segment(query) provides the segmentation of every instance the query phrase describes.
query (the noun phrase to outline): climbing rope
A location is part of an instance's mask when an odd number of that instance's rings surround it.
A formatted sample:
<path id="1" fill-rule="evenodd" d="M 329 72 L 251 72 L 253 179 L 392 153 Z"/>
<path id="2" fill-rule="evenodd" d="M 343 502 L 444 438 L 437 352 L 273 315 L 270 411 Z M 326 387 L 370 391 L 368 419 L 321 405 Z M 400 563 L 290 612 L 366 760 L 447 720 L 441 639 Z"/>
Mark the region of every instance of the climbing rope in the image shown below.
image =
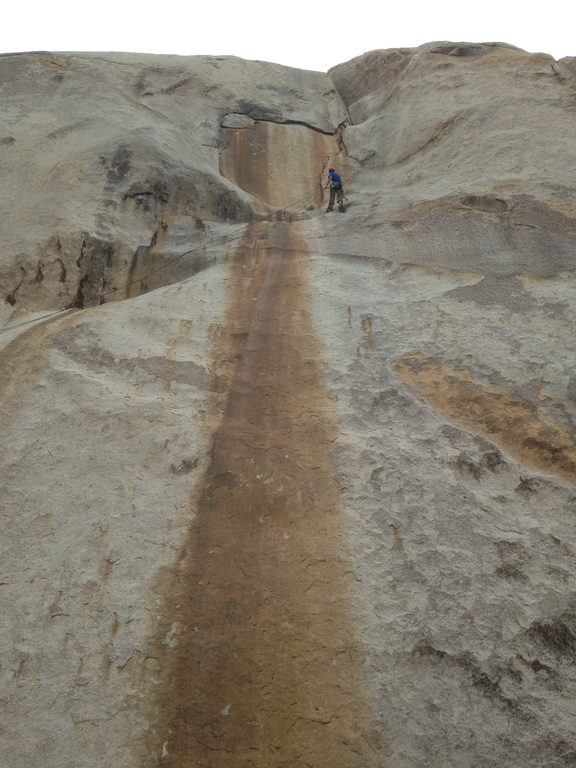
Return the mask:
<path id="1" fill-rule="evenodd" d="M 311 202 L 315 201 L 316 197 L 316 193 L 308 198 L 297 200 L 281 209 L 285 211 L 290 211 L 294 206 L 299 205 L 303 206 L 297 211 L 293 211 L 296 213 L 307 210 L 308 206 Z"/>
<path id="2" fill-rule="evenodd" d="M 200 251 L 217 243 L 222 244 L 226 239 L 226 243 L 231 242 L 244 238 L 244 231 L 242 234 L 231 237 L 227 235 L 220 236 L 212 240 L 205 241 L 203 244 L 183 252 L 170 259 L 158 267 L 139 277 L 133 280 L 124 286 L 123 291 L 135 284 L 144 282 L 147 278 L 168 267 L 184 257 Z M 114 288 L 105 292 L 94 295 L 85 299 L 87 302 L 101 299 L 118 291 L 120 288 Z"/>
<path id="3" fill-rule="evenodd" d="M 158 267 L 135 279 L 122 287 L 123 291 L 138 283 L 142 283 L 149 277 L 170 266 L 185 257 L 215 244 L 220 244 L 234 242 L 244 237 L 244 232 L 235 236 L 223 235 L 211 240 L 206 241 L 196 247 L 182 252 Z M 66 307 L 29 320 L 25 321 L 0 329 L 0 335 L 4 334 L 22 327 L 27 326 L 65 312 L 76 311 L 82 311 L 92 307 Z M 302 204 L 302 208 L 297 211 L 292 211 L 295 213 L 306 210 L 308 205 L 316 199 L 316 193 L 310 197 L 295 201 L 281 210 L 288 212 L 296 206 Z M 120 288 L 113 288 L 107 291 L 85 298 L 84 301 L 88 302 L 102 299 L 121 290 Z"/>
<path id="4" fill-rule="evenodd" d="M 202 250 L 215 244 L 231 243 L 241 239 L 246 235 L 243 230 L 242 233 L 234 236 L 224 235 L 219 236 L 211 240 L 206 241 L 196 247 L 187 250 L 170 259 L 160 266 L 133 280 L 121 288 L 113 288 L 107 291 L 85 298 L 84 301 L 88 302 L 101 299 L 114 293 L 120 290 L 125 290 L 135 284 L 144 282 L 147 278 L 168 267 L 183 258 L 187 256 Z M 42 321 L 50 317 L 72 311 L 78 312 L 93 308 L 94 307 L 79 308 L 81 307 L 66 307 L 29 320 L 25 321 L 0 329 L 0 335 L 27 325 Z"/>
<path id="5" fill-rule="evenodd" d="M 67 308 L 65 309 L 56 310 L 50 313 L 25 321 L 19 323 L 5 328 L 0 330 L 0 334 L 6 333 L 24 326 L 32 324 L 53 316 L 57 315 L 71 310 Z M 80 311 L 78 308 L 76 311 Z"/>
<path id="6" fill-rule="evenodd" d="M 170 259 L 158 267 L 133 280 L 121 288 L 113 288 L 109 290 L 87 298 L 83 300 L 87 302 L 102 299 L 121 290 L 125 290 L 135 284 L 142 283 L 149 277 L 165 269 L 185 257 L 216 244 L 232 243 L 243 238 L 246 232 L 242 231 L 242 233 L 234 236 L 222 235 L 204 242 L 196 247 L 187 250 Z M 72 311 L 83 311 L 94 307 L 67 307 L 0 329 L 1 335 L 25 326 L 33 324 L 57 315 Z M 316 199 L 316 193 L 310 197 L 294 201 L 280 210 L 291 213 L 291 209 L 298 205 L 303 206 L 293 213 L 303 212 L 307 209 L 310 203 Z M 384 196 L 390 199 L 404 199 L 399 196 Z"/>

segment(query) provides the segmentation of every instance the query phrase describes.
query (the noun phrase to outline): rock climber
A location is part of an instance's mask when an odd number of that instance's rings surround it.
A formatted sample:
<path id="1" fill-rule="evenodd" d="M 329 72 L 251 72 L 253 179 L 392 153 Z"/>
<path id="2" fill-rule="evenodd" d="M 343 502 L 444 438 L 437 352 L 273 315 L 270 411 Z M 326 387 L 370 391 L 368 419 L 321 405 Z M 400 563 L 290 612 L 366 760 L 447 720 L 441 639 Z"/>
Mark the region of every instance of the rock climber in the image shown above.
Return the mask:
<path id="1" fill-rule="evenodd" d="M 330 188 L 330 197 L 327 212 L 333 211 L 335 197 L 337 199 L 340 212 L 344 212 L 343 195 L 343 184 L 341 176 L 336 172 L 334 168 L 329 168 L 329 177 L 328 182 L 324 188 Z"/>

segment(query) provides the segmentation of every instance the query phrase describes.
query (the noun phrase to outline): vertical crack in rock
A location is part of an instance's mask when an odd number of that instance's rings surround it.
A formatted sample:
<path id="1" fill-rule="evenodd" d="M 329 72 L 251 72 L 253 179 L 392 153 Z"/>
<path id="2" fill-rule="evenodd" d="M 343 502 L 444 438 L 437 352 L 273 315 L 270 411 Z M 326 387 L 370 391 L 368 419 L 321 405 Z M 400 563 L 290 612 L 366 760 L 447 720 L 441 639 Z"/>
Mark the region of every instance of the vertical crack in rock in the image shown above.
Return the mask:
<path id="1" fill-rule="evenodd" d="M 149 750 L 163 767 L 268 768 L 272 766 L 313 766 L 317 768 L 365 768 L 382 765 L 378 729 L 368 707 L 358 651 L 355 647 L 347 584 L 352 569 L 346 555 L 345 532 L 329 449 L 335 436 L 318 362 L 322 354 L 307 309 L 306 253 L 303 244 L 291 236 L 293 224 L 257 225 L 236 251 L 231 267 L 231 294 L 226 326 L 216 345 L 216 374 L 229 380 L 229 393 L 222 421 L 214 436 L 210 461 L 191 534 L 178 562 L 161 574 L 158 586 L 164 601 L 154 655 L 160 660 L 162 671 L 150 715 Z"/>
<path id="2" fill-rule="evenodd" d="M 110 276 L 114 274 L 114 245 L 110 242 L 104 241 L 85 234 L 82 243 L 79 257 L 76 263 L 80 274 L 76 295 L 72 306 L 83 309 L 88 301 L 96 301 L 100 304 L 104 303 L 103 293 L 113 286 L 109 281 Z"/>

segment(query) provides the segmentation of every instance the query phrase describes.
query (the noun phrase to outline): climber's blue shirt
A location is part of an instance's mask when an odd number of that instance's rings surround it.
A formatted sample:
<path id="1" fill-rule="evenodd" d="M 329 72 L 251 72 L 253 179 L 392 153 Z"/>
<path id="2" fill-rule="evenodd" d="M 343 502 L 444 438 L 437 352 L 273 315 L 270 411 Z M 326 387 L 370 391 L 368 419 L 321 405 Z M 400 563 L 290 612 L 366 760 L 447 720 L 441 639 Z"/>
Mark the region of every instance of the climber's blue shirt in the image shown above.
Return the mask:
<path id="1" fill-rule="evenodd" d="M 340 176 L 337 172 L 329 172 L 329 176 L 332 182 L 339 184 L 341 184 L 342 180 Z"/>

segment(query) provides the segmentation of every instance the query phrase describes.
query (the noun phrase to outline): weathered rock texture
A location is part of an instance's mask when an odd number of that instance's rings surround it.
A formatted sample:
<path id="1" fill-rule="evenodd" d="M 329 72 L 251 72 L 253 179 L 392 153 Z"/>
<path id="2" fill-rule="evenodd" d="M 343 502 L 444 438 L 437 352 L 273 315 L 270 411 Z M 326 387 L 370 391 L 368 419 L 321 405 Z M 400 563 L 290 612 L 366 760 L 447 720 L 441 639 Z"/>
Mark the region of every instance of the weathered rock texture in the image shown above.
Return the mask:
<path id="1" fill-rule="evenodd" d="M 494 768 L 557 768 L 576 765 L 576 535 L 576 387 L 573 330 L 576 321 L 575 60 L 533 55 L 502 44 L 433 43 L 417 49 L 374 51 L 323 74 L 231 58 L 42 53 L 0 56 L 0 166 L 2 174 L 1 324 L 0 347 L 2 549 L 0 585 L 0 767 L 92 768 L 97 765 L 175 768 Z M 332 163 L 346 178 L 347 213 L 324 214 L 326 169 Z"/>

